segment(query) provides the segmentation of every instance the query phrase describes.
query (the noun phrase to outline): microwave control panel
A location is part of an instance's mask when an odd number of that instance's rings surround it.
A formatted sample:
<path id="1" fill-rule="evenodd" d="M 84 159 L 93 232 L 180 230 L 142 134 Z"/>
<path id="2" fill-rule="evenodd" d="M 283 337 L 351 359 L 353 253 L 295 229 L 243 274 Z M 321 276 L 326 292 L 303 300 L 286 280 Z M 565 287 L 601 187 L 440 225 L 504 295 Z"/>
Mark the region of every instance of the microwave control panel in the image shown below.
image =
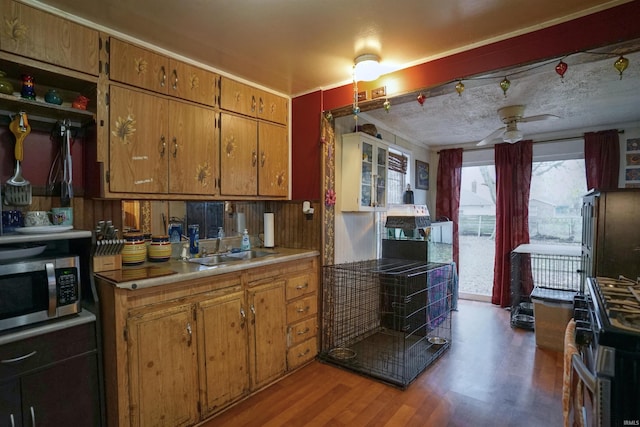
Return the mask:
<path id="1" fill-rule="evenodd" d="M 67 267 L 63 268 L 57 268 L 55 271 L 56 277 L 58 306 L 61 306 L 75 303 L 79 298 L 78 268 L 74 267 Z"/>

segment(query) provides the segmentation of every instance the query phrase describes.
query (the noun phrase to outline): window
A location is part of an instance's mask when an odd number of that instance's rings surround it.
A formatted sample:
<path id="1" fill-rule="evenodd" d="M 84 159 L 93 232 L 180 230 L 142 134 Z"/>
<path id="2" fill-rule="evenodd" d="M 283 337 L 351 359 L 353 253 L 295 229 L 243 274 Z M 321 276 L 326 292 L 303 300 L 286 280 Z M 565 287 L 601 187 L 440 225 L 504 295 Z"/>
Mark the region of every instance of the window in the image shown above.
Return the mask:
<path id="1" fill-rule="evenodd" d="M 390 147 L 388 157 L 388 204 L 402 204 L 404 191 L 406 190 L 407 177 L 409 172 L 409 155 L 398 150 L 391 148 Z"/>

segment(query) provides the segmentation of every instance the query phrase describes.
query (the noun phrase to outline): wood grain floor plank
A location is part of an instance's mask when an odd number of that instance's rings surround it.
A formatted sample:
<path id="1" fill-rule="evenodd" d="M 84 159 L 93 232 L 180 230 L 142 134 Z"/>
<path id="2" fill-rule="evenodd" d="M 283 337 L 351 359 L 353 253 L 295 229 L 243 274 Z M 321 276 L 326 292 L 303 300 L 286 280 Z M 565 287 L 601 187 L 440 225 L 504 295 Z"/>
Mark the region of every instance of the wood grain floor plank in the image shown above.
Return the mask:
<path id="1" fill-rule="evenodd" d="M 439 427 L 525 427 L 558 426 L 562 424 L 561 399 L 562 367 L 562 353 L 536 348 L 534 332 L 511 328 L 508 311 L 487 303 L 460 300 L 458 311 L 453 313 L 451 348 L 404 390 L 382 383 L 370 378 L 327 364 L 315 361 L 268 388 L 239 403 L 201 425 L 205 427 L 230 426 L 275 426 L 316 427 L 329 426 L 372 427 L 402 426 Z"/>

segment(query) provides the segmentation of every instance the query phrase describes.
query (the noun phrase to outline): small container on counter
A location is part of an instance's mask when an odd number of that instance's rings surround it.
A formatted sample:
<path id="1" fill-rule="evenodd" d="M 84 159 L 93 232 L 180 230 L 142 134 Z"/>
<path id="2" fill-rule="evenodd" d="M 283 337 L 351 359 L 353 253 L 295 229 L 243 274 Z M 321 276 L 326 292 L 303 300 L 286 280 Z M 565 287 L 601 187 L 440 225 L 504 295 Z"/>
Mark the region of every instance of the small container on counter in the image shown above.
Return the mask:
<path id="1" fill-rule="evenodd" d="M 172 251 L 172 246 L 168 235 L 160 235 L 151 237 L 151 242 L 148 247 L 148 255 L 149 261 L 156 262 L 164 262 L 169 261 Z"/>
<path id="2" fill-rule="evenodd" d="M 192 256 L 199 253 L 199 224 L 192 224 L 188 225 L 189 243 L 189 252 Z"/>
<path id="3" fill-rule="evenodd" d="M 122 263 L 125 265 L 135 265 L 143 263 L 147 257 L 147 246 L 142 233 L 130 233 L 124 233 L 125 245 L 121 252 L 122 258 Z"/>

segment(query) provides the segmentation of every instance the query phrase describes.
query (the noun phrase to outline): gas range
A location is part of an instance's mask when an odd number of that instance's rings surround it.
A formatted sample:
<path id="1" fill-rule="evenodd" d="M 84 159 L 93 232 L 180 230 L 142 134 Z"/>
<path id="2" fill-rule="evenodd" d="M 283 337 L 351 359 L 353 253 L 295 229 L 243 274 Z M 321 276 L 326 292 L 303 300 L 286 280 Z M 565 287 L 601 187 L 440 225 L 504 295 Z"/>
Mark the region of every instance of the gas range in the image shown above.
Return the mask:
<path id="1" fill-rule="evenodd" d="M 598 277 L 587 279 L 586 295 L 577 295 L 574 301 L 574 317 L 576 321 L 576 329 L 575 338 L 581 355 L 573 357 L 573 368 L 584 384 L 584 408 L 582 409 L 583 425 L 603 427 L 633 425 L 640 425 L 640 345 L 640 283 L 623 277 L 619 278 Z"/>
<path id="2" fill-rule="evenodd" d="M 619 278 L 598 277 L 588 279 L 588 287 L 589 299 L 594 323 L 592 327 L 599 344 L 610 346 L 623 351 L 640 352 L 640 283 L 623 277 Z"/>

